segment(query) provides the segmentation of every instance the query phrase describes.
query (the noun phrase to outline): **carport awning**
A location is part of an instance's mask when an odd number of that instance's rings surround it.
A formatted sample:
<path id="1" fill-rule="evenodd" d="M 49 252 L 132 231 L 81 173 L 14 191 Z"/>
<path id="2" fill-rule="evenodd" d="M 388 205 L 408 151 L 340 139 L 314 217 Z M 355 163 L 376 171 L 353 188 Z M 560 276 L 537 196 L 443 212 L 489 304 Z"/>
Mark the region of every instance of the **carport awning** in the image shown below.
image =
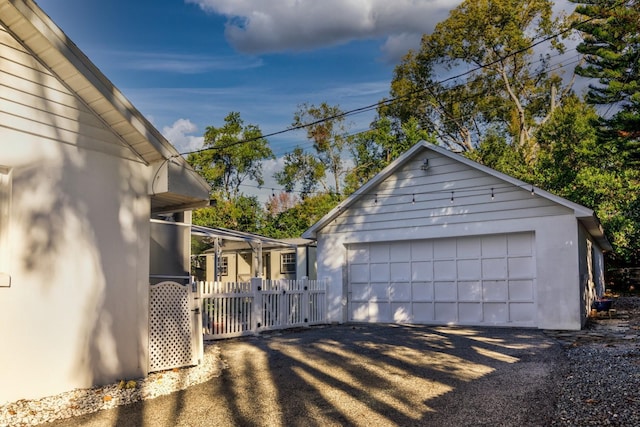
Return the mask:
<path id="1" fill-rule="evenodd" d="M 192 226 L 191 236 L 215 238 L 232 242 L 237 242 L 241 245 L 242 243 L 247 244 L 259 244 L 263 247 L 295 247 L 297 245 L 255 234 L 222 228 L 216 228 L 193 225 Z"/>

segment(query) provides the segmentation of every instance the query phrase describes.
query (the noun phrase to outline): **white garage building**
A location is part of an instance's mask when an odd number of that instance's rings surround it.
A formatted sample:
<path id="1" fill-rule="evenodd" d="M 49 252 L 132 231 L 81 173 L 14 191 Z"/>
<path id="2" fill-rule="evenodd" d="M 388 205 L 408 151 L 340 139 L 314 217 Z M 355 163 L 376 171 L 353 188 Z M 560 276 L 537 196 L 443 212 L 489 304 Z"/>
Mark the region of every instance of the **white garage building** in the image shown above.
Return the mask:
<path id="1" fill-rule="evenodd" d="M 530 327 L 546 329 L 580 329 L 585 323 L 592 301 L 604 289 L 604 270 L 603 251 L 612 250 L 593 211 L 436 146 L 421 141 L 404 154 L 305 232 L 304 237 L 318 240 L 318 277 L 329 279 L 328 303 L 330 320 L 337 322 L 369 322 Z"/>

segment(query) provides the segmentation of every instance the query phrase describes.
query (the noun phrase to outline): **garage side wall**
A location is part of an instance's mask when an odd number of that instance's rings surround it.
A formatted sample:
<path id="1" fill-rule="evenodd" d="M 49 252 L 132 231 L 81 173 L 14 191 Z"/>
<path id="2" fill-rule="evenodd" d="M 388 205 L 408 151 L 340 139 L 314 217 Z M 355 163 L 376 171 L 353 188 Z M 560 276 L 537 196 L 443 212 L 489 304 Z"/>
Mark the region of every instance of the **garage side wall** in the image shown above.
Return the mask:
<path id="1" fill-rule="evenodd" d="M 579 277 L 581 293 L 581 317 L 582 325 L 586 324 L 591 308 L 591 304 L 598 296 L 602 296 L 605 290 L 604 275 L 604 255 L 602 249 L 583 226 L 579 224 L 578 228 L 579 236 Z"/>
<path id="2" fill-rule="evenodd" d="M 318 250 L 318 277 L 330 279 L 328 295 L 330 321 L 348 322 L 347 309 L 349 273 L 347 267 L 347 247 L 352 244 L 379 242 L 407 242 L 424 239 L 441 239 L 471 236 L 487 236 L 508 233 L 532 233 L 534 238 L 536 321 L 537 327 L 551 329 L 579 329 L 581 325 L 581 310 L 577 251 L 579 243 L 575 216 L 572 210 L 531 192 L 529 188 L 518 187 L 447 157 L 426 149 L 416 155 L 368 193 L 362 195 L 333 221 L 317 232 Z M 426 171 L 421 167 L 427 157 L 430 165 Z"/>

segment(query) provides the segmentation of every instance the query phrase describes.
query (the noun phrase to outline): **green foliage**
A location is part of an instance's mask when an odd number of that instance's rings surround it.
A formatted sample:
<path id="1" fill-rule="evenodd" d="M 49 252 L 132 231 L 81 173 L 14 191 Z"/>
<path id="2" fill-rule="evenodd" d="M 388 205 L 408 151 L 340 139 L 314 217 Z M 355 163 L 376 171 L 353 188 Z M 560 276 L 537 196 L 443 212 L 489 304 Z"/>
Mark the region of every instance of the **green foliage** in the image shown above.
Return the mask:
<path id="1" fill-rule="evenodd" d="M 319 184 L 324 182 L 326 165 L 319 160 L 314 155 L 307 153 L 300 147 L 296 147 L 292 152 L 285 154 L 284 159 L 284 166 L 283 170 L 274 174 L 274 177 L 279 184 L 284 186 L 284 189 L 289 192 L 294 191 L 296 187 L 301 188 L 301 194 L 306 195 L 316 190 Z"/>
<path id="2" fill-rule="evenodd" d="M 219 193 L 212 194 L 213 206 L 195 210 L 192 219 L 194 224 L 209 227 L 218 227 L 231 229 L 244 232 L 257 233 L 262 229 L 264 222 L 264 212 L 256 197 L 249 197 L 241 195 L 229 200 L 223 195 Z"/>
<path id="3" fill-rule="evenodd" d="M 223 194 L 227 200 L 237 197 L 239 193 L 239 187 L 247 180 L 255 181 L 261 186 L 264 182 L 262 175 L 262 160 L 275 158 L 266 139 L 262 138 L 262 131 L 256 125 L 245 125 L 238 112 L 232 112 L 224 119 L 225 123 L 220 129 L 213 126 L 207 127 L 204 136 L 204 148 L 212 148 L 206 151 L 189 155 L 187 160 L 207 181 L 212 187 Z"/>
<path id="4" fill-rule="evenodd" d="M 423 36 L 421 48 L 418 52 L 409 52 L 395 71 L 390 94 L 399 100 L 380 109 L 381 113 L 394 117 L 403 123 L 415 116 L 418 120 L 421 128 L 436 133 L 442 144 L 455 151 L 472 151 L 484 138 L 485 133 L 490 128 L 509 143 L 515 142 L 525 152 L 527 161 L 532 160 L 536 151 L 532 135 L 537 125 L 547 117 L 552 105 L 553 87 L 560 88 L 562 84 L 560 76 L 549 74 L 546 67 L 554 51 L 562 52 L 562 44 L 556 39 L 541 61 L 536 61 L 531 45 L 533 41 L 554 34 L 562 23 L 552 18 L 552 2 L 548 0 L 499 0 L 489 1 L 466 0 L 451 12 L 448 18 L 437 25 L 432 34 Z M 440 83 L 439 74 L 466 71 L 477 67 L 482 68 L 466 73 L 466 83 L 455 85 Z M 567 91 L 558 91 L 554 98 L 561 98 Z M 538 69 L 533 69 L 530 63 L 540 62 Z"/>
<path id="5" fill-rule="evenodd" d="M 636 0 L 570 0 L 580 4 L 575 8 L 582 20 L 593 19 L 577 27 L 582 32 L 583 40 L 576 49 L 584 55 L 586 64 L 576 68 L 576 73 L 598 81 L 590 85 L 586 98 L 587 102 L 599 105 L 615 105 L 621 109 L 612 117 L 604 121 L 604 137 L 608 139 L 617 139 L 623 148 L 628 159 L 637 165 L 640 161 L 640 6 Z"/>
<path id="6" fill-rule="evenodd" d="M 370 130 L 359 134 L 349 139 L 349 146 L 355 166 L 345 176 L 345 193 L 350 194 L 372 178 L 392 161 L 418 142 L 424 140 L 436 144 L 434 136 L 428 132 L 420 128 L 417 120 L 413 116 L 399 126 L 395 126 L 391 119 L 383 116 L 373 122 Z"/>
<path id="7" fill-rule="evenodd" d="M 313 142 L 314 154 L 306 153 L 299 147 L 292 153 L 285 157 L 285 171 L 275 176 L 279 183 L 290 191 L 295 188 L 301 175 L 304 174 L 303 190 L 304 195 L 321 185 L 325 192 L 333 191 L 340 193 L 345 171 L 345 161 L 342 154 L 345 147 L 347 130 L 343 111 L 337 106 L 331 106 L 324 102 L 318 106 L 306 104 L 301 105 L 295 113 L 292 125 L 294 127 L 305 127 L 307 132 L 307 138 Z M 332 184 L 327 179 L 327 173 L 331 176 Z M 302 167 L 300 172 L 295 170 Z"/>
<path id="8" fill-rule="evenodd" d="M 640 234 L 640 201 L 638 190 L 640 190 L 640 173 L 636 168 L 628 166 L 616 142 L 601 138 L 598 129 L 599 118 L 594 108 L 573 97 L 562 107 L 555 111 L 550 121 L 542 126 L 537 135 L 540 146 L 535 181 L 539 186 L 568 199 L 593 209 L 601 220 L 615 251 L 609 259 L 617 264 L 636 263 L 640 261 L 638 249 Z"/>
<path id="9" fill-rule="evenodd" d="M 335 194 L 319 194 L 317 195 L 305 197 L 302 202 L 287 210 L 268 216 L 266 225 L 262 232 L 264 235 L 275 238 L 283 238 L 298 237 L 338 204 L 342 198 Z"/>
<path id="10" fill-rule="evenodd" d="M 464 153 L 467 157 L 486 166 L 522 180 L 532 182 L 532 171 L 525 161 L 523 151 L 518 147 L 508 143 L 504 137 L 497 132 L 490 131 L 480 143 L 476 150 Z"/>

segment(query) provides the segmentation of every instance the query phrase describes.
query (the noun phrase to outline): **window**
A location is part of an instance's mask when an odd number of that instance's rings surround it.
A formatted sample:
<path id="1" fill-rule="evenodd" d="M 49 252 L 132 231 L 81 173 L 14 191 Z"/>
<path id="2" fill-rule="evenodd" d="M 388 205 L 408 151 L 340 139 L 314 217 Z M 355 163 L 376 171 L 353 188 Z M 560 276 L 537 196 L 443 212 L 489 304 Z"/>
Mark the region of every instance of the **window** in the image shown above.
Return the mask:
<path id="1" fill-rule="evenodd" d="M 281 273 L 285 274 L 292 273 L 296 272 L 296 253 L 282 253 L 281 256 Z"/>
<path id="2" fill-rule="evenodd" d="M 6 167 L 0 166 L 0 287 L 10 287 L 11 279 L 9 273 L 9 241 L 8 237 L 10 205 L 11 199 L 11 169 Z"/>
<path id="3" fill-rule="evenodd" d="M 226 257 L 220 257 L 219 260 L 218 270 L 218 274 L 222 276 L 227 276 L 228 274 L 228 257 L 224 256 Z"/>

